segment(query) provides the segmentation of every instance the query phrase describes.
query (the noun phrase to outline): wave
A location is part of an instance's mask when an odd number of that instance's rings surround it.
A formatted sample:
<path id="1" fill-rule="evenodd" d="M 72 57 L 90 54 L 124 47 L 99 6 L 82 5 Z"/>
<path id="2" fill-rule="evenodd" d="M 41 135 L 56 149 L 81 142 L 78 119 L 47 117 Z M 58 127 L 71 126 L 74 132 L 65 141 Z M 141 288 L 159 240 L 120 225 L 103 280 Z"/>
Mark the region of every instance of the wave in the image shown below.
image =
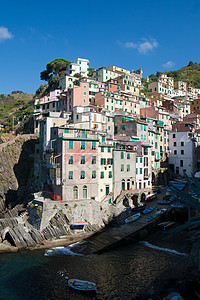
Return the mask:
<path id="1" fill-rule="evenodd" d="M 53 247 L 51 248 L 47 250 L 46 250 L 44 255 L 47 256 L 62 255 L 78 256 L 83 256 L 82 254 L 76 253 L 70 250 L 70 247 Z"/>
<path id="2" fill-rule="evenodd" d="M 152 248 L 158 250 L 167 252 L 178 255 L 187 256 L 188 256 L 188 254 L 176 251 L 176 250 L 165 248 L 159 247 L 149 243 L 150 242 L 144 241 L 140 241 L 139 243 L 150 248 Z"/>

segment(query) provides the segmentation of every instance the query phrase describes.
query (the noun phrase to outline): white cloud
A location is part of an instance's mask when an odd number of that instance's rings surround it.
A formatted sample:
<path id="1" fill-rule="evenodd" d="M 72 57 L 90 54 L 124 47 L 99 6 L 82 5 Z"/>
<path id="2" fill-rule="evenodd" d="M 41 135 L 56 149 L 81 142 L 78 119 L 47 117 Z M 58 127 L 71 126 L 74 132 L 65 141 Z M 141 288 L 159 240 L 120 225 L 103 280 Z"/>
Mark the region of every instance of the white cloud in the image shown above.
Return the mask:
<path id="1" fill-rule="evenodd" d="M 7 39 L 11 39 L 13 36 L 14 35 L 7 30 L 9 29 L 3 26 L 0 26 L 0 41 L 6 40 Z"/>
<path id="2" fill-rule="evenodd" d="M 165 69 L 169 69 L 173 67 L 175 64 L 175 63 L 171 61 L 167 61 L 166 63 L 161 66 L 165 68 Z"/>
<path id="3" fill-rule="evenodd" d="M 127 42 L 123 43 L 119 41 L 118 42 L 119 45 L 124 47 L 127 48 L 137 49 L 140 54 L 145 54 L 154 49 L 158 47 L 158 43 L 155 39 L 151 38 L 149 39 L 143 38 L 142 41 L 135 43 L 131 42 Z"/>

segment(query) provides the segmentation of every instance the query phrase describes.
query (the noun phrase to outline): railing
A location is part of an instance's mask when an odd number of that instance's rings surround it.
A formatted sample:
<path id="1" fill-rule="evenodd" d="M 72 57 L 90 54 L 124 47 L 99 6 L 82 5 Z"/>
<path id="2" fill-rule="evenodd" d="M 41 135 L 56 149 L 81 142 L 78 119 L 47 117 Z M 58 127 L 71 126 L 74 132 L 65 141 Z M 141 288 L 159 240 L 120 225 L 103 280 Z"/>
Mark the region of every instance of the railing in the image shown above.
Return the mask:
<path id="1" fill-rule="evenodd" d="M 68 138 L 74 138 L 89 139 L 97 139 L 97 135 L 91 134 L 87 134 L 71 133 L 59 133 L 58 137 L 59 135 L 59 137 Z"/>

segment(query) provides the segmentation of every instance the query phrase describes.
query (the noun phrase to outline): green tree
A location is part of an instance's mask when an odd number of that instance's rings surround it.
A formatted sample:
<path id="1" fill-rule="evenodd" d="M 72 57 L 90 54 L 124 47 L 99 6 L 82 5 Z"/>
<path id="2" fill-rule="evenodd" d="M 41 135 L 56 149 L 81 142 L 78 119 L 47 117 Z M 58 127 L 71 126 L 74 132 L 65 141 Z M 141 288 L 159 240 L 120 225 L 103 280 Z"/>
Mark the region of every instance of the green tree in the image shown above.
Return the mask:
<path id="1" fill-rule="evenodd" d="M 78 78 L 82 78 L 82 75 L 80 73 L 76 73 L 75 75 L 74 73 L 74 77 Z"/>
<path id="2" fill-rule="evenodd" d="M 43 80 L 44 80 L 49 82 L 51 79 L 55 77 L 58 78 L 63 75 L 66 71 L 67 66 L 72 62 L 61 58 L 59 58 L 50 62 L 46 65 L 46 69 L 40 73 L 40 79 Z"/>
<path id="3" fill-rule="evenodd" d="M 191 60 L 188 65 L 188 66 L 192 66 L 194 64 Z"/>
<path id="4" fill-rule="evenodd" d="M 92 73 L 96 70 L 93 68 L 89 68 L 88 77 L 91 77 Z"/>

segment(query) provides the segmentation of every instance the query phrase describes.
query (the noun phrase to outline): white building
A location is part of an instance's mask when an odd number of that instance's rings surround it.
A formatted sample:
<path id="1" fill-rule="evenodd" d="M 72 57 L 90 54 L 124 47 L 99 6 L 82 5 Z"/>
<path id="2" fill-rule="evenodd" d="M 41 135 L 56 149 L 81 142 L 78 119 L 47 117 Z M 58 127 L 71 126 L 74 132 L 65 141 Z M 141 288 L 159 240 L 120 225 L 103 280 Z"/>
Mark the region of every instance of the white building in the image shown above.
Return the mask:
<path id="1" fill-rule="evenodd" d="M 96 81 L 101 82 L 105 82 L 110 79 L 115 79 L 113 78 L 119 77 L 119 73 L 112 71 L 106 68 L 102 67 L 102 68 L 96 70 L 92 75 L 92 76 Z"/>
<path id="2" fill-rule="evenodd" d="M 59 78 L 59 82 L 58 86 L 60 90 L 65 90 L 69 88 L 73 88 L 73 82 L 78 80 L 77 79 L 77 78 L 72 76 L 64 75 L 66 76 L 62 76 Z"/>
<path id="3" fill-rule="evenodd" d="M 89 60 L 87 59 L 78 58 L 76 62 L 77 63 L 71 63 L 67 66 L 67 70 L 66 74 L 72 76 L 73 76 L 78 73 L 80 73 L 83 77 L 87 77 L 88 76 L 89 66 Z"/>
<path id="4" fill-rule="evenodd" d="M 169 147 L 170 151 L 169 158 L 169 164 L 171 168 L 175 173 L 180 175 L 183 176 L 184 172 L 189 176 L 191 176 L 191 173 L 195 174 L 196 170 L 197 162 L 197 158 L 196 141 L 194 137 L 194 133 L 188 132 L 181 132 L 171 131 L 173 132 L 169 132 Z"/>

